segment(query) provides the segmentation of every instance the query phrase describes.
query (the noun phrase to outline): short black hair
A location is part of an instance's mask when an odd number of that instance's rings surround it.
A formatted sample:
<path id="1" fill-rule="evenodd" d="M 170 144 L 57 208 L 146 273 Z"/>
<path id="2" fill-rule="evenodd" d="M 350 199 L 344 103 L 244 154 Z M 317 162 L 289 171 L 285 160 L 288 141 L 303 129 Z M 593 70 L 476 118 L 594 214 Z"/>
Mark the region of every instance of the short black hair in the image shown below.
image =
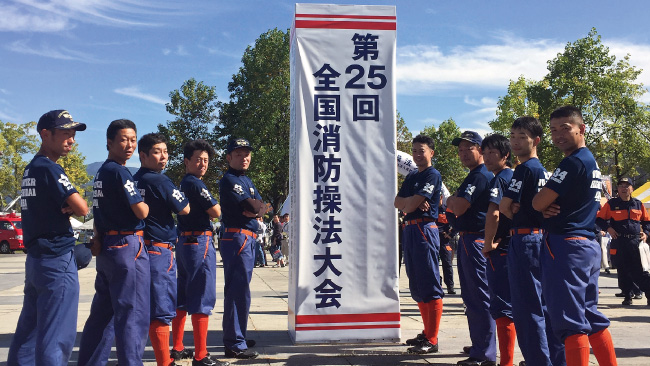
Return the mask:
<path id="1" fill-rule="evenodd" d="M 149 133 L 142 136 L 138 142 L 138 151 L 143 152 L 148 155 L 151 149 L 154 145 L 167 142 L 165 136 L 159 133 Z"/>
<path id="2" fill-rule="evenodd" d="M 215 152 L 211 145 L 207 141 L 203 139 L 197 139 L 187 142 L 184 146 L 183 150 L 184 158 L 190 160 L 194 153 L 194 152 L 198 150 L 207 152 L 210 159 L 215 153 Z"/>
<path id="3" fill-rule="evenodd" d="M 119 119 L 111 122 L 108 127 L 106 134 L 107 140 L 113 141 L 118 131 L 124 129 L 133 129 L 137 133 L 137 129 L 135 123 L 130 120 L 126 119 Z M 107 149 L 108 151 L 108 144 Z"/>
<path id="4" fill-rule="evenodd" d="M 583 116 L 580 109 L 576 107 L 570 105 L 566 105 L 558 108 L 553 111 L 550 116 L 550 119 L 568 117 L 574 117 L 580 119 L 581 124 L 584 124 Z"/>
<path id="5" fill-rule="evenodd" d="M 431 150 L 435 150 L 435 144 L 434 139 L 427 135 L 419 134 L 417 136 L 413 138 L 412 143 L 419 143 L 426 144 Z"/>
<path id="6" fill-rule="evenodd" d="M 540 122 L 537 118 L 529 116 L 523 116 L 516 119 L 512 124 L 511 129 L 521 129 L 530 133 L 534 139 L 536 136 L 541 138 L 543 134 L 543 130 L 542 126 Z"/>
<path id="7" fill-rule="evenodd" d="M 508 167 L 512 167 L 512 159 L 511 146 L 508 138 L 500 134 L 494 134 L 490 135 L 483 139 L 481 147 L 484 151 L 487 148 L 494 149 L 498 150 L 502 158 L 506 156 L 506 164 Z"/>

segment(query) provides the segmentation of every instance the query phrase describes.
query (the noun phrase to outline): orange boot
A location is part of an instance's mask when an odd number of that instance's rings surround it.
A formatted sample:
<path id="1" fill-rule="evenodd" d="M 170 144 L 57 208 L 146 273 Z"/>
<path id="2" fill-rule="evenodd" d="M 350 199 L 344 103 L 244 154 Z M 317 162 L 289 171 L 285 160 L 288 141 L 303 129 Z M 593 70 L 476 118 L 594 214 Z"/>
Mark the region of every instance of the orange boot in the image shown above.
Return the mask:
<path id="1" fill-rule="evenodd" d="M 611 335 L 608 329 L 606 327 L 605 329 L 593 334 L 588 337 L 590 343 L 594 354 L 600 366 L 617 366 L 617 361 Z"/>
<path id="2" fill-rule="evenodd" d="M 516 332 L 514 322 L 508 317 L 504 316 L 497 319 L 496 320 L 497 333 L 500 356 L 500 366 L 513 366 L 514 353 L 516 337 Z"/>
<path id="3" fill-rule="evenodd" d="M 207 350 L 207 338 L 209 319 L 209 315 L 196 313 L 191 315 L 193 330 L 195 352 L 194 356 L 195 360 L 200 361 L 206 357 L 208 353 Z"/>
<path id="4" fill-rule="evenodd" d="M 173 349 L 177 351 L 183 351 L 184 349 L 183 338 L 184 334 L 184 330 L 187 313 L 185 310 L 176 309 L 176 317 L 172 321 L 172 329 Z"/>
<path id="5" fill-rule="evenodd" d="M 589 360 L 589 339 L 587 335 L 583 334 L 575 334 L 570 336 L 565 339 L 565 353 L 567 364 L 567 366 L 588 366 Z"/>
<path id="6" fill-rule="evenodd" d="M 168 324 L 155 320 L 150 324 L 149 335 L 154 352 L 156 360 L 158 366 L 168 366 L 172 363 L 172 359 L 170 358 L 169 343 L 169 337 L 170 333 Z"/>
<path id="7" fill-rule="evenodd" d="M 428 314 L 427 320 L 428 326 L 425 326 L 425 334 L 430 343 L 434 345 L 438 345 L 438 335 L 441 318 L 442 314 L 443 304 L 442 299 L 434 299 L 425 304 Z"/>

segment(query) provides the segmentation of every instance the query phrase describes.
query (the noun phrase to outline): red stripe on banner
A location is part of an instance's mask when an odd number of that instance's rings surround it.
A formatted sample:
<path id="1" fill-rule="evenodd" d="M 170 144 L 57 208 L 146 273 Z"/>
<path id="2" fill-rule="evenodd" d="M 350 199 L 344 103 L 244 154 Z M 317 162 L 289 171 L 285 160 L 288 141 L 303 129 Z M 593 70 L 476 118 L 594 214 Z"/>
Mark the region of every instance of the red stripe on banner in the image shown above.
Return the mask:
<path id="1" fill-rule="evenodd" d="M 320 326 L 300 327 L 296 327 L 296 331 L 305 331 L 326 330 L 336 330 L 367 329 L 375 329 L 396 328 L 400 328 L 400 324 L 387 324 L 385 325 L 362 325 L 340 326 Z"/>
<path id="2" fill-rule="evenodd" d="M 342 314 L 320 315 L 296 315 L 296 324 L 316 324 L 339 323 L 352 323 L 375 322 L 387 322 L 400 321 L 400 313 L 369 313 L 365 314 Z"/>
<path id="3" fill-rule="evenodd" d="M 295 20 L 295 28 L 315 28 L 338 29 L 352 29 L 375 30 L 396 30 L 396 23 L 392 22 L 367 22 L 345 21 L 322 21 L 300 20 Z"/>
<path id="4" fill-rule="evenodd" d="M 295 18 L 336 18 L 341 19 L 339 18 L 356 19 L 366 19 L 387 20 L 396 20 L 396 16 L 386 16 L 364 15 L 344 15 L 322 14 L 295 14 Z"/>

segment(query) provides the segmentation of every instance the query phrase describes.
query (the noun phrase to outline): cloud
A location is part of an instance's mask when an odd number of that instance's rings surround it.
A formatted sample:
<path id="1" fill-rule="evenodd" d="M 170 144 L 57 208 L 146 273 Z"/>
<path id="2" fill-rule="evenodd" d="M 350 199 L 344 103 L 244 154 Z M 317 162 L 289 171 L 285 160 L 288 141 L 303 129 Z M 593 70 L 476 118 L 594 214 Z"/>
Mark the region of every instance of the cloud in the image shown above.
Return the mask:
<path id="1" fill-rule="evenodd" d="M 165 105 L 168 101 L 153 95 L 142 92 L 139 87 L 135 86 L 131 86 L 127 87 L 114 89 L 115 93 L 140 99 L 154 103 L 158 104 Z"/>
<path id="2" fill-rule="evenodd" d="M 40 12 L 37 14 L 26 12 L 21 7 L 2 3 L 0 6 L 0 14 L 3 14 L 0 18 L 0 31 L 23 32 L 21 31 L 42 32 L 54 32 L 72 28 L 69 24 L 69 19 L 58 17 L 53 14 L 48 14 Z"/>
<path id="3" fill-rule="evenodd" d="M 445 51 L 436 45 L 411 45 L 398 48 L 396 78 L 399 93 L 405 95 L 424 95 L 443 90 L 460 89 L 471 87 L 486 89 L 505 89 L 510 81 L 522 75 L 530 79 L 540 80 L 547 74 L 547 61 L 552 59 L 564 50 L 566 43 L 548 39 L 523 39 L 507 34 L 502 34 L 494 37 L 491 43 L 471 47 L 457 46 Z M 612 39 L 602 41 L 619 60 L 629 52 L 631 64 L 647 71 L 642 72 L 637 81 L 650 86 L 650 45 Z"/>
<path id="4" fill-rule="evenodd" d="M 185 56 L 189 55 L 189 54 L 183 45 L 178 45 L 175 50 L 174 50 L 167 48 L 162 49 L 162 53 L 166 56 L 172 54 L 180 56 Z"/>
<path id="5" fill-rule="evenodd" d="M 30 46 L 26 40 L 18 40 L 9 44 L 6 48 L 11 51 L 18 53 L 33 55 L 63 60 L 72 60 L 90 63 L 98 63 L 105 62 L 86 53 L 69 49 L 64 47 L 57 47 L 55 48 L 47 44 L 43 44 L 37 48 Z"/>
<path id="6" fill-rule="evenodd" d="M 546 74 L 546 61 L 554 57 L 562 49 L 563 44 L 546 40 L 526 40 L 505 36 L 495 43 L 471 47 L 457 46 L 445 53 L 436 45 L 419 45 L 407 46 L 399 48 L 397 54 L 397 72 L 398 88 L 400 93 L 411 94 L 419 94 L 426 93 L 439 89 L 460 88 L 470 86 L 475 86 L 485 88 L 503 88 L 507 86 L 509 81 L 523 75 L 528 78 L 539 79 Z"/>
<path id="7" fill-rule="evenodd" d="M 76 23 L 84 23 L 113 26 L 158 26 L 162 24 L 150 21 L 154 15 L 174 14 L 181 9 L 179 5 L 171 2 L 159 1 L 114 0 L 110 1 L 98 0 L 68 0 L 64 1 L 46 0 L 9 0 L 0 5 L 0 31 L 23 32 L 55 32 L 72 29 Z"/>

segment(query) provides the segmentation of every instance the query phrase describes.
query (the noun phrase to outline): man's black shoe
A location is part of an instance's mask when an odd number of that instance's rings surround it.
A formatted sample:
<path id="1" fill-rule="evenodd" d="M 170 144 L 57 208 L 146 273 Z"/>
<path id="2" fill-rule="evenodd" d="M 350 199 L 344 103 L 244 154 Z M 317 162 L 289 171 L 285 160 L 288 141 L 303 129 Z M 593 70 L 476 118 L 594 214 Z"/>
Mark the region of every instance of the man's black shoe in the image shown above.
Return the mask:
<path id="1" fill-rule="evenodd" d="M 471 346 L 464 346 L 463 349 L 462 353 L 469 354 L 471 350 Z"/>
<path id="2" fill-rule="evenodd" d="M 643 295 L 639 294 L 634 294 L 633 299 L 635 299 L 639 300 L 643 298 Z"/>
<path id="3" fill-rule="evenodd" d="M 482 360 L 470 357 L 469 359 L 458 361 L 457 364 L 459 366 L 496 366 L 496 361 Z"/>
<path id="4" fill-rule="evenodd" d="M 197 360 L 193 358 L 192 362 L 192 366 L 229 366 L 230 364 L 229 362 L 216 360 L 218 359 L 211 358 L 209 354 L 208 354 L 201 360 Z"/>
<path id="5" fill-rule="evenodd" d="M 616 293 L 615 296 L 618 297 L 624 297 L 629 296 L 623 292 L 619 292 L 621 293 Z"/>
<path id="6" fill-rule="evenodd" d="M 229 358 L 246 359 L 253 359 L 258 357 L 259 353 L 255 351 L 253 351 L 249 349 L 242 351 L 238 351 L 230 350 L 226 348 L 225 351 L 225 357 Z"/>
<path id="7" fill-rule="evenodd" d="M 414 346 L 410 348 L 406 349 L 408 353 L 419 354 L 438 353 L 438 345 L 433 345 L 432 343 L 425 339 Z"/>
<path id="8" fill-rule="evenodd" d="M 246 342 L 247 348 L 251 348 L 255 346 L 256 345 L 256 341 L 254 340 L 246 340 Z"/>
<path id="9" fill-rule="evenodd" d="M 457 294 L 457 293 L 453 287 L 448 287 L 447 292 L 448 294 L 453 295 Z"/>
<path id="10" fill-rule="evenodd" d="M 426 336 L 425 336 L 424 332 L 420 333 L 414 338 L 408 339 L 405 342 L 406 345 L 410 346 L 414 346 L 423 341 L 426 340 Z"/>
<path id="11" fill-rule="evenodd" d="M 172 349 L 170 352 L 170 357 L 175 360 L 188 359 L 193 357 L 193 351 L 189 349 L 185 348 L 183 350 L 179 351 Z"/>
<path id="12" fill-rule="evenodd" d="M 633 305 L 632 304 L 633 302 L 631 297 L 627 297 L 623 300 L 622 305 L 627 306 Z"/>
<path id="13" fill-rule="evenodd" d="M 526 361 L 520 361 L 519 366 L 526 366 Z"/>

